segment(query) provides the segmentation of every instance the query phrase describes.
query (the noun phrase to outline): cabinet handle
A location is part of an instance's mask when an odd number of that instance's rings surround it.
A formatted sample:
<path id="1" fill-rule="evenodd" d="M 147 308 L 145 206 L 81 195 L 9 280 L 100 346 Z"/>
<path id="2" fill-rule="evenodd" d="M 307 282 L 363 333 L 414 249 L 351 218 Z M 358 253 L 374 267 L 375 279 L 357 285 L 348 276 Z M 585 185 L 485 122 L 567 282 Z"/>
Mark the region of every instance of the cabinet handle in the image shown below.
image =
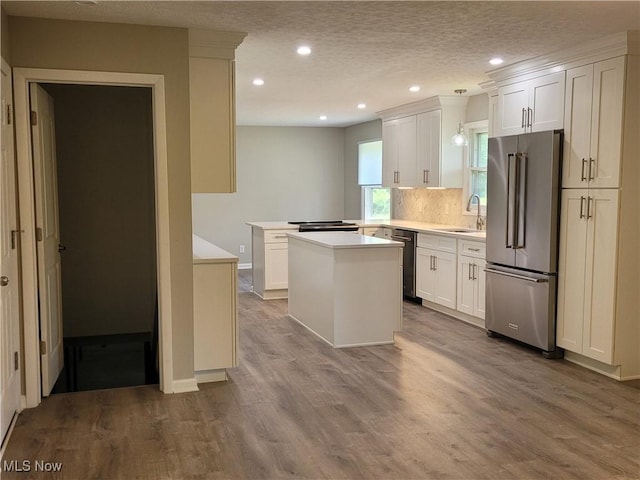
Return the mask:
<path id="1" fill-rule="evenodd" d="M 423 171 L 423 183 L 428 184 L 429 182 L 429 171 L 430 170 L 426 169 L 424 170 Z"/>
<path id="2" fill-rule="evenodd" d="M 481 250 L 478 248 L 468 248 L 469 251 L 478 252 Z"/>
<path id="3" fill-rule="evenodd" d="M 593 216 L 591 213 L 591 207 L 592 197 L 588 196 L 590 197 L 587 197 L 587 213 L 586 218 L 589 219 L 593 217 Z"/>
<path id="4" fill-rule="evenodd" d="M 595 163 L 595 159 L 590 157 L 589 160 L 589 169 L 588 180 L 590 181 L 594 180 L 593 171 L 595 169 L 591 168 L 593 167 Z"/>
<path id="5" fill-rule="evenodd" d="M 286 240 L 287 236 L 287 235 L 274 235 L 274 238 L 278 239 L 285 238 Z"/>
<path id="6" fill-rule="evenodd" d="M 582 160 L 581 177 L 581 181 L 586 181 L 587 179 L 587 177 L 585 175 L 585 168 L 587 161 L 584 157 Z"/>
<path id="7" fill-rule="evenodd" d="M 584 213 L 584 202 L 585 198 L 586 197 L 582 196 L 580 198 L 580 215 L 579 217 L 580 219 L 585 218 Z"/>
<path id="8" fill-rule="evenodd" d="M 527 125 L 528 127 L 532 127 L 533 121 L 533 110 L 530 108 L 528 108 L 527 111 Z"/>
<path id="9" fill-rule="evenodd" d="M 468 278 L 469 280 L 473 280 L 472 268 L 473 264 L 471 263 L 469 263 L 468 266 Z"/>
<path id="10" fill-rule="evenodd" d="M 523 128 L 524 129 L 526 125 L 525 120 L 525 113 L 526 109 L 524 108 L 522 108 L 522 113 L 521 128 Z"/>
<path id="11" fill-rule="evenodd" d="M 430 183 L 430 177 L 429 179 L 430 174 L 430 170 L 428 168 L 426 171 L 426 177 L 427 183 Z"/>

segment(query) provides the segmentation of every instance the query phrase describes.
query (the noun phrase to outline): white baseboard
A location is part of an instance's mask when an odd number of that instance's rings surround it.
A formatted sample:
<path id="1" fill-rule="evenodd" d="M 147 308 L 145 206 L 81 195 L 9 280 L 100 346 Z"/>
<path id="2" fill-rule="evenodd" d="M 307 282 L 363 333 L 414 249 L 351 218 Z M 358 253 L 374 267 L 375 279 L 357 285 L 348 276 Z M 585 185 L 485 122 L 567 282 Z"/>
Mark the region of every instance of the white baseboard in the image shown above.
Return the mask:
<path id="1" fill-rule="evenodd" d="M 240 263 L 239 262 L 238 267 L 239 270 L 252 269 L 252 263 Z"/>
<path id="2" fill-rule="evenodd" d="M 195 376 L 194 378 L 175 380 L 172 383 L 172 387 L 173 393 L 183 393 L 199 391 L 199 390 Z"/>

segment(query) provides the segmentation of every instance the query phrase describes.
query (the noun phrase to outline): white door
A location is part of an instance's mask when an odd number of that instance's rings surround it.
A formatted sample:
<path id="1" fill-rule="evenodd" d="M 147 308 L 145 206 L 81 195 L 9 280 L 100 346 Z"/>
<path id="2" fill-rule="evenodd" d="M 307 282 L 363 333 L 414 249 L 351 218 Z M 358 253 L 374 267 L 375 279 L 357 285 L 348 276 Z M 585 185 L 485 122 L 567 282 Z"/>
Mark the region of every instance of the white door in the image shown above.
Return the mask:
<path id="1" fill-rule="evenodd" d="M 416 184 L 416 115 L 405 117 L 398 119 L 398 186 L 405 187 L 414 187 Z"/>
<path id="2" fill-rule="evenodd" d="M 473 258 L 465 256 L 458 256 L 458 274 L 457 297 L 457 310 L 470 315 L 474 314 L 475 287 L 474 276 L 474 269 Z"/>
<path id="3" fill-rule="evenodd" d="M 398 167 L 398 126 L 397 119 L 383 122 L 382 130 L 383 142 L 382 170 L 382 185 L 385 187 L 392 187 L 396 186 L 396 174 Z"/>
<path id="4" fill-rule="evenodd" d="M 416 248 L 416 296 L 429 301 L 434 302 L 436 297 L 436 287 L 437 277 L 436 272 L 434 269 L 436 252 L 429 249 L 421 248 Z"/>
<path id="5" fill-rule="evenodd" d="M 1 364 L 0 393 L 1 416 L 0 421 L 0 444 L 4 438 L 11 423 L 14 414 L 18 411 L 20 395 L 19 344 L 19 301 L 17 215 L 13 126 L 13 115 L 11 73 L 9 66 L 2 59 L 1 78 L 1 96 L 2 110 L 0 148 L 0 262 L 0 359 Z"/>
<path id="6" fill-rule="evenodd" d="M 30 84 L 30 96 L 32 115 L 32 134 L 35 186 L 37 241 L 37 254 L 40 327 L 41 355 L 42 396 L 49 395 L 63 367 L 63 345 L 61 283 L 61 266 L 59 249 L 59 227 L 58 218 L 54 112 L 53 100 L 42 87 L 36 84 Z"/>

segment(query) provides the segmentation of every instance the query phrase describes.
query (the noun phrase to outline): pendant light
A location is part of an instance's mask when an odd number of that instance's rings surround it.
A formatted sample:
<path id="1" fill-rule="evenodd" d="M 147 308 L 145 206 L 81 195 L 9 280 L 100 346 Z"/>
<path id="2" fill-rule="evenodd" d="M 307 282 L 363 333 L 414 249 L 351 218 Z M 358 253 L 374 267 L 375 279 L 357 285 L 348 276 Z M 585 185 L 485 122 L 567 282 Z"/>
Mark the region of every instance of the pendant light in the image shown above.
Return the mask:
<path id="1" fill-rule="evenodd" d="M 464 129 L 461 121 L 460 120 L 457 132 L 453 136 L 451 140 L 454 146 L 464 146 L 468 145 L 468 138 L 464 133 Z M 460 95 L 466 93 L 467 89 L 457 89 L 453 91 Z"/>

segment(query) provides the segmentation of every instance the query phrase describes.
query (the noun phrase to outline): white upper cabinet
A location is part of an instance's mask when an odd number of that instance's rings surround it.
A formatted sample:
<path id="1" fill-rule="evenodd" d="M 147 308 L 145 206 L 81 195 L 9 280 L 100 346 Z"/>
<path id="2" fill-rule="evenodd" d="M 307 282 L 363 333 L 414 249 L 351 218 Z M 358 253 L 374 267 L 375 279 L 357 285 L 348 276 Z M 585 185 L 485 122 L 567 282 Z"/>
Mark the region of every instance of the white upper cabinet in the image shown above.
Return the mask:
<path id="1" fill-rule="evenodd" d="M 242 41 L 246 34 L 238 32 L 219 32 L 195 29 L 189 29 L 189 86 L 190 120 L 191 176 L 191 193 L 230 193 L 236 191 L 236 147 L 234 55 L 235 49 Z"/>
<path id="2" fill-rule="evenodd" d="M 498 89 L 498 97 L 496 131 L 493 136 L 502 136 L 563 128 L 563 101 L 565 86 L 565 72 L 563 71 L 503 86 Z"/>
<path id="3" fill-rule="evenodd" d="M 383 122 L 383 186 L 388 187 L 413 187 L 416 183 L 416 116 L 409 116 Z"/>
<path id="4" fill-rule="evenodd" d="M 440 96 L 377 113 L 383 118 L 383 187 L 432 187 L 461 188 L 463 180 L 463 148 L 451 145 L 451 137 L 456 133 L 459 122 L 463 120 L 467 97 L 448 97 Z"/>
<path id="5" fill-rule="evenodd" d="M 625 56 L 615 58 L 567 70 L 567 77 L 565 101 L 565 125 L 563 159 L 563 174 L 562 187 L 567 188 L 617 188 L 620 184 L 620 162 L 621 158 L 625 71 Z"/>
<path id="6" fill-rule="evenodd" d="M 418 183 L 425 187 L 434 186 L 439 186 L 440 180 L 441 136 L 441 122 L 442 114 L 440 109 L 417 115 L 417 174 Z"/>

